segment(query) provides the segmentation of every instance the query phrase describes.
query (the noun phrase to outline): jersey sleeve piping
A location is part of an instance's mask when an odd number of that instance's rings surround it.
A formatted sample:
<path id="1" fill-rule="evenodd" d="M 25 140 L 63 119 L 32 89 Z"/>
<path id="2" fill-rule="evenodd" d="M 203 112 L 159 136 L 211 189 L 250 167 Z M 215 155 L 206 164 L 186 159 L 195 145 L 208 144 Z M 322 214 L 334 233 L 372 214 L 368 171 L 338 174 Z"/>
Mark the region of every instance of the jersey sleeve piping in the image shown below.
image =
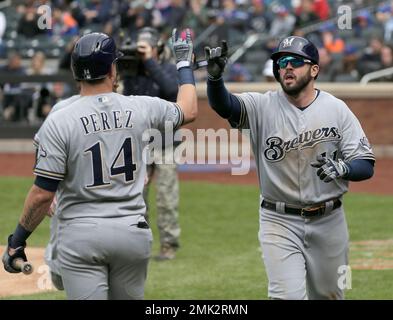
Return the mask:
<path id="1" fill-rule="evenodd" d="M 177 109 L 179 113 L 178 121 L 177 122 L 174 126 L 174 130 L 176 130 L 182 126 L 184 122 L 184 114 L 182 110 L 178 104 L 176 103 L 174 103 L 174 105 Z"/>
<path id="2" fill-rule="evenodd" d="M 36 175 L 52 179 L 61 180 L 63 180 L 65 176 L 65 174 L 64 174 L 53 172 L 50 171 L 37 168 L 35 168 L 33 172 Z"/>
<path id="3" fill-rule="evenodd" d="M 239 96 L 235 95 L 234 96 L 239 102 L 241 107 L 240 114 L 239 123 L 236 125 L 235 126 L 235 128 L 243 128 L 247 119 L 247 109 L 246 109 L 244 101 Z M 232 122 L 231 124 L 232 124 L 236 124 Z"/>

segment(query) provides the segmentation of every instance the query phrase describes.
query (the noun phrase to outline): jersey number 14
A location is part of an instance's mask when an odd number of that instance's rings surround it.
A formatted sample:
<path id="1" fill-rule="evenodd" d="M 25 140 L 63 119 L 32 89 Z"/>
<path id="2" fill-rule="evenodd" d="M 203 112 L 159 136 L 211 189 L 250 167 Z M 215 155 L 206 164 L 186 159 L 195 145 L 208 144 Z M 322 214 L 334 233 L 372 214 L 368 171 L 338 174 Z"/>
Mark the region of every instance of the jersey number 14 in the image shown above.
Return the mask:
<path id="1" fill-rule="evenodd" d="M 126 182 L 133 181 L 134 179 L 134 172 L 136 169 L 136 164 L 133 163 L 132 152 L 132 144 L 130 136 L 129 138 L 126 138 L 115 158 L 110 168 L 110 177 L 123 174 Z M 98 142 L 84 152 L 90 152 L 92 157 L 93 171 L 93 177 L 94 181 L 93 184 L 85 186 L 88 188 L 110 185 L 110 182 L 105 182 L 103 172 L 103 165 L 101 148 L 101 144 L 102 143 Z M 115 166 L 122 154 L 123 158 L 123 165 Z"/>

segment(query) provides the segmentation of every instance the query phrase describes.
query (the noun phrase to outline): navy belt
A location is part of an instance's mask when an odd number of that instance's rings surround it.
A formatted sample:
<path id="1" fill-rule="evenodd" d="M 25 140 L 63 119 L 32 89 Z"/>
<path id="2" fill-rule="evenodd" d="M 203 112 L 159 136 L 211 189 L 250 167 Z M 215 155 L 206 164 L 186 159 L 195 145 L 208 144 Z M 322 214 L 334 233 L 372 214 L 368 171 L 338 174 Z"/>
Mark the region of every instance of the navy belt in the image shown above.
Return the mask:
<path id="1" fill-rule="evenodd" d="M 311 217 L 321 216 L 325 214 L 326 208 L 326 203 L 324 203 L 317 205 L 308 207 L 300 208 L 285 206 L 285 213 L 289 214 L 298 215 L 306 218 Z M 273 211 L 277 211 L 276 208 L 276 203 L 271 202 L 264 200 L 263 201 L 261 205 L 262 207 Z M 333 202 L 333 206 L 332 210 L 334 210 L 338 208 L 342 205 L 341 201 L 338 199 L 334 199 Z"/>

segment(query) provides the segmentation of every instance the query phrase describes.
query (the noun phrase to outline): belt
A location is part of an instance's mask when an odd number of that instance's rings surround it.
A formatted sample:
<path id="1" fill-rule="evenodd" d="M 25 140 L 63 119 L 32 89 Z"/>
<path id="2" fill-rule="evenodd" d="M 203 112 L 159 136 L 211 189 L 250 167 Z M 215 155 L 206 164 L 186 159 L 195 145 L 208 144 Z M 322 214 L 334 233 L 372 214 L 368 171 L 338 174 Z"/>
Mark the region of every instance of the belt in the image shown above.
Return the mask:
<path id="1" fill-rule="evenodd" d="M 317 205 L 303 208 L 299 208 L 291 207 L 285 205 L 285 213 L 289 214 L 298 215 L 299 215 L 306 218 L 311 217 L 321 216 L 325 214 L 326 208 L 326 203 L 322 203 Z M 273 211 L 276 211 L 276 203 L 271 202 L 264 200 L 263 201 L 261 205 L 262 207 Z M 338 199 L 334 199 L 333 202 L 333 206 L 332 210 L 334 210 L 338 208 L 342 205 L 341 201 Z"/>

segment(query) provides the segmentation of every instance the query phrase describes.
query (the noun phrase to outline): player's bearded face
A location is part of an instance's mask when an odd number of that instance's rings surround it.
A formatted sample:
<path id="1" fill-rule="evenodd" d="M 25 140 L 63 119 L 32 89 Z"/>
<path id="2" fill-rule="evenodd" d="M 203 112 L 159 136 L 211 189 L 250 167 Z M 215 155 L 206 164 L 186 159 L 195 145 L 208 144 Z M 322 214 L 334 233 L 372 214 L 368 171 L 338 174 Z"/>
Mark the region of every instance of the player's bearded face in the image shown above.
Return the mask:
<path id="1" fill-rule="evenodd" d="M 297 69 L 286 68 L 280 71 L 280 83 L 285 93 L 291 96 L 297 96 L 310 82 L 313 78 L 311 74 L 311 69 L 309 65 L 306 65 L 302 67 Z"/>

